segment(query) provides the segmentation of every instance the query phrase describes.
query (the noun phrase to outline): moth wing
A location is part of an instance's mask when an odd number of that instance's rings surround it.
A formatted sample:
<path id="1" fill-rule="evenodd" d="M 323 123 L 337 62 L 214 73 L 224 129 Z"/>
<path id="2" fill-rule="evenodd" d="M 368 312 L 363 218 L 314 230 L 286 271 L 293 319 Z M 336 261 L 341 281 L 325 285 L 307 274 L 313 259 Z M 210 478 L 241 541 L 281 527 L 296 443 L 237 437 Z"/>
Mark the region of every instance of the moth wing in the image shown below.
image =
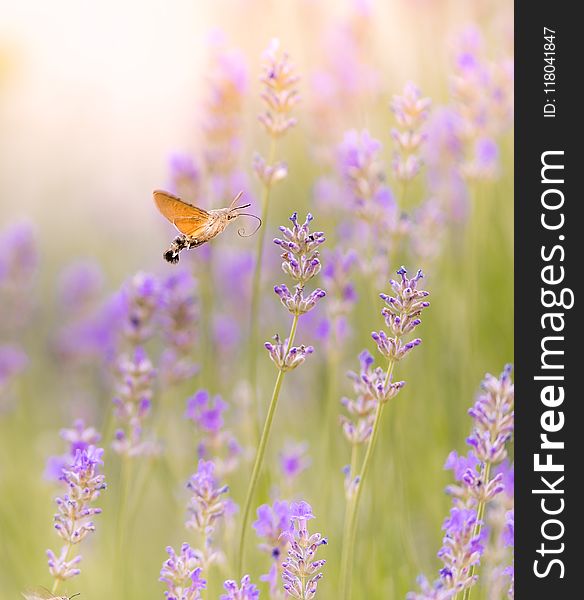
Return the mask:
<path id="1" fill-rule="evenodd" d="M 51 600 L 55 598 L 55 596 L 45 588 L 41 586 L 36 587 L 25 590 L 22 594 L 26 600 Z"/>
<path id="2" fill-rule="evenodd" d="M 195 238 L 199 237 L 207 227 L 208 223 L 208 219 L 203 221 L 197 217 L 180 217 L 173 220 L 173 224 L 179 232 L 187 236 Z"/>
<path id="3" fill-rule="evenodd" d="M 205 222 L 209 219 L 210 215 L 206 210 L 192 205 L 169 193 L 161 190 L 155 190 L 153 194 L 154 201 L 161 214 L 169 221 L 174 224 L 177 219 L 185 218 L 194 219 Z"/>

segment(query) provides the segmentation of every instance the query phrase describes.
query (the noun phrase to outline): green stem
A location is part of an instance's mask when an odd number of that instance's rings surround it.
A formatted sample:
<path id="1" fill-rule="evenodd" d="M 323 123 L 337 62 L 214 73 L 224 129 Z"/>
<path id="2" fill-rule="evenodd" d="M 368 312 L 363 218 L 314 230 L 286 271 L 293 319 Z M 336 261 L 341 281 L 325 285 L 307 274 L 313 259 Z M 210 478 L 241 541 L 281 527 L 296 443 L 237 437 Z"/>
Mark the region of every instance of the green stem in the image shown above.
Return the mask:
<path id="1" fill-rule="evenodd" d="M 259 478 L 275 412 L 276 410 L 285 370 L 279 369 L 259 443 L 256 453 L 250 481 L 248 488 L 243 514 L 238 556 L 238 573 L 242 576 L 244 571 L 242 571 L 247 529 L 251 507 Z M 292 346 L 295 338 L 299 315 L 294 315 L 286 349 L 286 355 Z"/>
<path id="2" fill-rule="evenodd" d="M 371 435 L 369 439 L 362 465 L 360 472 L 360 476 L 353 500 L 349 503 L 348 514 L 348 518 L 346 526 L 346 537 L 343 542 L 343 551 L 344 559 L 341 566 L 341 571 L 343 579 L 342 592 L 341 597 L 345 600 L 349 600 L 351 592 L 352 572 L 352 567 L 357 526 L 357 521 L 359 505 L 365 479 L 370 467 L 373 452 L 379 432 L 384 403 L 379 402 L 376 409 L 375 418 Z M 384 385 L 385 389 L 390 382 L 395 362 L 390 360 L 388 365 Z"/>
<path id="3" fill-rule="evenodd" d="M 484 499 L 479 502 L 477 509 L 477 521 L 474 528 L 473 534 L 473 538 L 477 538 L 481 532 L 482 526 L 481 522 L 484 516 L 486 504 Z M 490 473 L 490 462 L 486 462 L 484 467 L 482 481 L 483 489 L 485 489 L 489 481 Z M 471 595 L 472 586 L 465 589 L 463 597 L 463 600 L 469 600 Z M 472 580 L 475 572 L 476 565 L 472 564 L 469 576 Z"/>
<path id="4" fill-rule="evenodd" d="M 254 401 L 254 407 L 257 411 L 257 402 L 255 402 L 257 394 L 257 354 L 256 350 L 258 333 L 258 316 L 261 293 L 261 274 L 266 232 L 268 224 L 268 214 L 271 185 L 264 184 L 261 197 L 262 211 L 261 216 L 263 227 L 260 228 L 258 239 L 257 257 L 253 272 L 250 321 L 250 333 L 249 337 L 250 343 L 249 379 Z M 267 164 L 271 166 L 274 160 L 276 149 L 276 139 L 272 137 L 270 143 Z"/>

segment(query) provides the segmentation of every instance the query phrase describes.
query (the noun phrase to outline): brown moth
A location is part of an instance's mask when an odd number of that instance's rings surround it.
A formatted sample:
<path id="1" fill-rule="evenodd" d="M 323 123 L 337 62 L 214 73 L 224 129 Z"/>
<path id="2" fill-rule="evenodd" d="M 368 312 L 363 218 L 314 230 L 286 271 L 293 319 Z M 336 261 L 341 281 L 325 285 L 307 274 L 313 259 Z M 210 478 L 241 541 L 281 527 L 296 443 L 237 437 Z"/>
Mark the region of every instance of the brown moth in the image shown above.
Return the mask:
<path id="1" fill-rule="evenodd" d="M 259 221 L 258 227 L 251 235 L 261 226 L 261 219 L 253 214 L 239 212 L 251 205 L 234 206 L 242 196 L 243 192 L 238 193 L 229 207 L 208 211 L 190 204 L 165 191 L 157 190 L 153 192 L 154 201 L 158 209 L 165 218 L 174 225 L 181 234 L 173 240 L 170 247 L 163 255 L 166 261 L 174 264 L 179 261 L 179 254 L 183 250 L 197 247 L 209 241 L 224 231 L 231 220 L 241 216 L 251 216 Z M 248 237 L 241 228 L 238 232 L 242 237 Z"/>
<path id="2" fill-rule="evenodd" d="M 72 596 L 58 596 L 52 593 L 44 587 L 41 586 L 26 590 L 22 593 L 23 597 L 27 600 L 70 600 L 75 597 L 80 595 L 80 593 L 75 594 Z"/>

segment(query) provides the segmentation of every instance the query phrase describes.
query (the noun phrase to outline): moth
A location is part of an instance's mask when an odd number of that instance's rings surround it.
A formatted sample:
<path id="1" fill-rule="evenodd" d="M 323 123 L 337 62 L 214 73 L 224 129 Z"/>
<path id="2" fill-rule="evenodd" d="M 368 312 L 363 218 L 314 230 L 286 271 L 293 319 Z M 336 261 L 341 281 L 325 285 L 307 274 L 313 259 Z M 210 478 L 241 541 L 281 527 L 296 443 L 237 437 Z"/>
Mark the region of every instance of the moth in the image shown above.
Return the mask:
<path id="1" fill-rule="evenodd" d="M 75 594 L 72 596 L 57 596 L 55 595 L 45 588 L 41 586 L 26 590 L 22 593 L 23 597 L 27 600 L 70 600 L 75 597 L 80 595 L 80 593 Z"/>
<path id="2" fill-rule="evenodd" d="M 261 219 L 255 215 L 240 211 L 252 205 L 248 204 L 235 206 L 242 196 L 242 191 L 234 198 L 229 207 L 207 211 L 186 202 L 174 195 L 157 189 L 153 194 L 154 201 L 161 214 L 174 225 L 181 235 L 175 238 L 168 249 L 163 255 L 164 259 L 175 265 L 179 260 L 181 250 L 195 248 L 209 241 L 224 231 L 230 222 L 240 216 L 247 216 L 255 218 L 259 221 L 258 227 L 251 234 L 247 235 L 244 229 L 239 229 L 238 234 L 243 237 L 248 237 L 256 232 L 262 224 Z"/>

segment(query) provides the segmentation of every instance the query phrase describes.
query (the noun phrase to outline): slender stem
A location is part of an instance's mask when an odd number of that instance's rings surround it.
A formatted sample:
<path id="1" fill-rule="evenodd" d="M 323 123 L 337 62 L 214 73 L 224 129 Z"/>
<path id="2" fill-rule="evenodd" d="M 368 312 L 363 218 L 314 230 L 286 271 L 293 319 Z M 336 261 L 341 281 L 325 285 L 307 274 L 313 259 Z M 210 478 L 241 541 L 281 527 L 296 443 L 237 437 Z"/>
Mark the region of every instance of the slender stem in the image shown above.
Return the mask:
<path id="1" fill-rule="evenodd" d="M 344 561 L 341 566 L 343 581 L 341 597 L 345 600 L 350 599 L 352 576 L 352 568 L 354 549 L 356 538 L 357 522 L 359 503 L 364 485 L 364 481 L 369 469 L 373 452 L 379 432 L 384 403 L 379 402 L 376 409 L 375 418 L 371 435 L 369 439 L 362 465 L 358 484 L 356 488 L 355 494 L 348 511 L 348 521 L 346 529 L 347 536 L 343 542 L 343 547 Z M 389 384 L 395 363 L 394 360 L 390 360 L 388 366 L 385 379 L 384 388 Z"/>
<path id="2" fill-rule="evenodd" d="M 477 538 L 481 532 L 482 526 L 481 522 L 484 516 L 486 502 L 484 499 L 479 502 L 477 509 L 477 519 L 473 533 L 473 538 Z M 491 462 L 486 462 L 483 471 L 482 484 L 485 488 L 489 482 Z M 463 600 L 469 600 L 471 595 L 472 585 L 464 590 Z M 469 578 L 472 579 L 474 575 L 476 565 L 474 563 L 471 567 Z"/>
<path id="3" fill-rule="evenodd" d="M 261 293 L 261 277 L 266 231 L 268 227 L 268 214 L 271 185 L 267 184 L 263 186 L 261 198 L 262 210 L 261 217 L 263 225 L 260 229 L 258 237 L 258 243 L 256 261 L 253 272 L 250 320 L 249 343 L 250 343 L 249 378 L 252 393 L 254 409 L 257 411 L 257 404 L 256 400 L 257 396 L 257 352 L 256 352 L 258 332 L 258 316 Z M 269 166 L 273 163 L 276 151 L 276 138 L 271 137 L 267 163 Z M 257 417 L 253 422 L 257 422 Z"/>
<path id="4" fill-rule="evenodd" d="M 251 507 L 263 462 L 266 448 L 268 442 L 272 424 L 277 405 L 285 371 L 281 369 L 279 369 L 265 421 L 256 454 L 246 498 L 243 514 L 238 556 L 238 572 L 242 577 L 243 573 L 242 571 L 247 529 Z M 299 315 L 295 314 L 293 319 L 286 349 L 286 354 L 293 345 L 298 323 Z"/>

